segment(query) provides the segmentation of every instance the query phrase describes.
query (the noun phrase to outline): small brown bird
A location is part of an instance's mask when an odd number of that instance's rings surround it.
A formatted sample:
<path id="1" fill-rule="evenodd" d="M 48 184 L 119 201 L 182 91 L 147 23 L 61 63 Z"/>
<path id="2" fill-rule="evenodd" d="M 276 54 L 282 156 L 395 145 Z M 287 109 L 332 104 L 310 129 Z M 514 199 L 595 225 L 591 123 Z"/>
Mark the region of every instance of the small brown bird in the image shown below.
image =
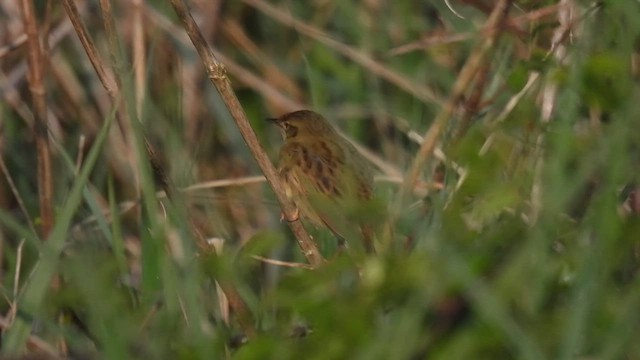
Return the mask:
<path id="1" fill-rule="evenodd" d="M 278 169 L 287 191 L 287 195 L 296 205 L 301 216 L 316 226 L 325 226 L 336 236 L 341 244 L 345 240 L 351 240 L 355 237 L 362 239 L 362 245 L 351 242 L 350 245 L 363 246 L 367 252 L 374 252 L 372 219 L 380 205 L 373 202 L 373 173 L 368 163 L 352 145 L 338 133 L 322 115 L 309 110 L 300 110 L 271 119 L 280 129 L 285 142 L 280 150 Z"/>

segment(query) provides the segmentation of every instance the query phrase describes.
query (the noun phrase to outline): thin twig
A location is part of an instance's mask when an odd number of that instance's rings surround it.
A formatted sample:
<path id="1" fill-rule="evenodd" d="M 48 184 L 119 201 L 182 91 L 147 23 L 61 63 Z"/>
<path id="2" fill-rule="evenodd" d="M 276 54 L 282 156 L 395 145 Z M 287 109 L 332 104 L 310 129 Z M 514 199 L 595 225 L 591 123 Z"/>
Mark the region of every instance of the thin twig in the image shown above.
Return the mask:
<path id="1" fill-rule="evenodd" d="M 453 14 L 461 19 L 466 19 L 463 15 L 459 14 L 452 6 L 449 1 L 450 0 L 444 0 L 445 3 L 448 8 Z"/>
<path id="2" fill-rule="evenodd" d="M 122 73 L 122 56 L 120 53 L 120 46 L 116 32 L 116 27 L 111 4 L 111 0 L 100 0 L 99 2 L 101 10 L 103 24 L 105 29 L 111 61 L 113 67 L 116 74 L 114 77 L 115 82 L 118 87 L 113 90 L 117 93 L 120 93 L 119 90 L 122 86 L 117 75 Z"/>
<path id="3" fill-rule="evenodd" d="M 205 190 L 242 186 L 254 184 L 258 184 L 266 182 L 266 178 L 262 175 L 245 177 L 207 181 L 191 185 L 187 187 L 178 189 L 181 193 L 187 193 Z M 102 215 L 108 222 L 115 215 L 121 216 L 136 207 L 140 202 L 129 200 L 118 203 L 118 210 L 117 214 L 112 214 L 111 210 L 103 210 Z M 419 182 L 416 185 L 413 193 L 417 196 L 424 196 L 429 190 L 442 190 L 442 184 L 435 182 Z M 400 185 L 403 183 L 403 178 L 399 176 L 376 175 L 373 180 L 377 183 L 386 183 Z M 77 226 L 84 226 L 93 223 L 97 220 L 95 215 L 91 215 L 78 222 Z M 458 166 L 452 162 L 451 164 L 461 177 L 465 176 L 466 170 Z M 166 191 L 162 190 L 156 193 L 157 200 L 167 199 Z M 209 240 L 199 241 L 209 243 Z M 203 197 L 206 195 L 197 195 Z"/>
<path id="4" fill-rule="evenodd" d="M 75 174 L 79 174 L 81 169 L 82 164 L 84 155 L 84 147 L 86 139 L 87 138 L 83 135 L 79 135 L 78 147 L 78 151 L 75 164 Z"/>
<path id="5" fill-rule="evenodd" d="M 217 89 L 236 123 L 244 139 L 274 192 L 290 227 L 295 236 L 304 255 L 312 266 L 316 267 L 322 264 L 324 260 L 317 247 L 303 226 L 291 201 L 286 197 L 284 189 L 275 168 L 261 146 L 232 88 L 224 66 L 216 58 L 206 42 L 183 0 L 171 0 L 172 5 L 197 51 L 211 80 Z"/>
<path id="6" fill-rule="evenodd" d="M 485 63 L 478 71 L 474 85 L 474 87 L 464 104 L 464 111 L 453 133 L 452 138 L 454 142 L 460 141 L 464 136 L 471 125 L 474 117 L 478 112 L 481 106 L 481 102 L 484 94 L 487 83 L 489 71 L 489 66 Z"/>
<path id="7" fill-rule="evenodd" d="M 297 268 L 309 269 L 313 269 L 313 267 L 308 264 L 288 262 L 274 259 L 267 258 L 257 255 L 251 255 L 252 258 L 259 261 L 270 264 L 279 266 Z"/>
<path id="8" fill-rule="evenodd" d="M 135 94 L 137 114 L 140 119 L 142 115 L 143 102 L 145 93 L 146 79 L 146 56 L 144 44 L 145 36 L 144 38 L 143 7 L 142 0 L 133 0 L 133 52 L 133 65 L 135 80 Z"/>
<path id="9" fill-rule="evenodd" d="M 214 180 L 202 182 L 180 189 L 183 192 L 189 192 L 208 189 L 241 186 L 265 182 L 266 180 L 264 176 L 259 175 L 257 176 L 251 176 L 236 178 Z M 377 182 L 384 182 L 398 184 L 402 184 L 403 178 L 398 175 L 378 175 L 373 178 Z M 159 198 L 165 194 L 158 193 Z M 456 165 L 456 170 L 460 170 L 460 167 Z"/>
<path id="10" fill-rule="evenodd" d="M 22 46 L 27 40 L 27 35 L 28 34 L 25 33 L 21 34 L 8 44 L 0 47 L 0 59 L 15 50 Z"/>
<path id="11" fill-rule="evenodd" d="M 261 183 L 266 180 L 264 176 L 258 175 L 260 176 L 252 176 L 239 178 L 215 180 L 203 182 L 186 187 L 181 190 L 187 192 L 191 191 L 195 191 L 205 189 L 225 187 L 236 186 L 241 186 L 249 184 L 257 183 Z"/>
<path id="12" fill-rule="evenodd" d="M 47 121 L 47 113 L 46 92 L 44 84 L 44 79 L 46 60 L 43 55 L 44 51 L 40 39 L 34 6 L 31 0 L 22 0 L 20 4 L 23 21 L 27 37 L 29 71 L 28 82 L 33 101 L 35 118 L 34 129 L 36 141 L 38 184 L 42 239 L 46 239 L 53 225 L 53 184 L 51 170 L 51 159 Z"/>
<path id="13" fill-rule="evenodd" d="M 14 278 L 13 293 L 12 291 L 13 299 L 11 302 L 10 311 L 10 321 L 14 320 L 17 313 L 17 309 L 18 305 L 17 300 L 19 295 L 20 283 L 20 276 L 22 269 L 23 252 L 25 241 L 25 239 L 21 239 L 16 251 L 16 261 Z"/>
<path id="14" fill-rule="evenodd" d="M 99 79 L 105 88 L 111 99 L 115 99 L 118 92 L 118 88 L 115 80 L 113 74 L 108 73 L 99 55 L 96 47 L 89 35 L 84 25 L 81 20 L 78 10 L 73 0 L 63 0 L 63 4 L 68 15 L 78 36 Z"/>

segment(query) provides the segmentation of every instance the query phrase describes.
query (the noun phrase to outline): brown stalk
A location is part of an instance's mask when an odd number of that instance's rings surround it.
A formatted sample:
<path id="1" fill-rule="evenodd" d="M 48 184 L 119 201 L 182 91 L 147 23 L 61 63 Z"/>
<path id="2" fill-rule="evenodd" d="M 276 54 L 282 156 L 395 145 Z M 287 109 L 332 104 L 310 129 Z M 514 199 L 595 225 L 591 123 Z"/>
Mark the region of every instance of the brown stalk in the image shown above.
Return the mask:
<path id="1" fill-rule="evenodd" d="M 121 74 L 122 66 L 118 39 L 115 28 L 116 27 L 112 11 L 111 0 L 100 0 L 99 2 L 101 10 L 103 24 L 105 29 L 111 61 L 111 63 L 115 68 L 116 74 Z M 116 75 L 115 80 L 119 87 L 122 86 L 117 75 Z"/>
<path id="2" fill-rule="evenodd" d="M 112 106 L 121 106 L 121 101 L 119 87 L 114 75 L 106 65 L 100 56 L 98 51 L 81 19 L 79 12 L 73 0 L 63 0 L 63 5 L 84 50 L 99 80 L 106 92 Z M 114 152 L 108 152 L 107 155 L 115 166 L 118 174 L 125 174 L 124 177 L 128 180 L 133 172 L 136 176 L 138 167 L 134 162 L 136 157 L 130 155 L 130 149 L 127 143 L 126 135 L 129 134 L 121 129 L 127 129 L 129 122 L 123 120 L 123 116 L 126 116 L 126 112 L 120 111 L 116 111 L 116 118 L 119 127 L 114 127 L 110 130 L 109 139 L 117 150 L 118 156 L 113 156 Z M 129 167 L 125 166 L 128 162 Z"/>
<path id="3" fill-rule="evenodd" d="M 100 81 L 111 99 L 113 100 L 117 98 L 118 88 L 115 80 L 112 75 L 108 73 L 99 55 L 96 47 L 89 35 L 84 25 L 81 20 L 78 10 L 73 0 L 63 0 L 63 4 L 68 16 L 71 21 L 74 28 L 93 67 Z"/>
<path id="4" fill-rule="evenodd" d="M 144 44 L 145 36 L 144 38 L 143 7 L 142 0 L 134 0 L 133 3 L 133 52 L 133 62 L 135 81 L 135 100 L 138 117 L 141 117 L 144 97 L 145 93 L 146 77 L 146 57 Z"/>
<path id="5" fill-rule="evenodd" d="M 399 198 L 402 202 L 406 194 L 415 186 L 424 165 L 430 158 L 437 143 L 440 136 L 446 127 L 462 97 L 469 86 L 483 66 L 486 56 L 494 46 L 501 29 L 499 25 L 505 19 L 512 1 L 513 0 L 500 0 L 489 17 L 486 27 L 496 29 L 480 44 L 471 52 L 471 56 L 467 61 L 461 70 L 448 99 L 425 135 L 424 140 L 413 161 L 400 192 Z"/>
<path id="6" fill-rule="evenodd" d="M 275 259 L 266 258 L 261 256 L 255 255 L 251 255 L 252 258 L 256 260 L 260 261 L 264 263 L 273 265 L 278 266 L 294 268 L 310 269 L 314 269 L 310 265 L 302 263 L 296 263 L 283 261 Z"/>
<path id="7" fill-rule="evenodd" d="M 462 116 L 456 127 L 456 128 L 452 136 L 453 141 L 455 142 L 461 139 L 467 131 L 470 126 L 471 126 L 473 118 L 478 112 L 482 105 L 482 100 L 488 80 L 489 70 L 488 64 L 484 64 L 478 71 L 474 87 L 464 105 L 464 111 Z"/>
<path id="8" fill-rule="evenodd" d="M 28 77 L 29 88 L 32 96 L 35 117 L 34 128 L 36 143 L 39 202 L 41 222 L 40 230 L 43 239 L 47 237 L 53 225 L 53 187 L 51 169 L 51 158 L 48 135 L 46 94 L 44 83 L 44 77 L 46 62 L 43 55 L 44 51 L 39 37 L 39 33 L 33 1 L 27 0 L 22 0 L 20 4 L 24 27 L 27 35 L 28 57 L 29 72 Z"/>
<path id="9" fill-rule="evenodd" d="M 235 95 L 223 64 L 219 62 L 206 42 L 183 0 L 171 0 L 172 5 L 197 51 L 209 76 L 236 123 L 245 141 L 273 190 L 280 205 L 285 218 L 297 240 L 303 254 L 314 268 L 324 263 L 324 259 L 302 224 L 296 213 L 296 209 L 286 196 L 284 189 L 275 168 L 262 148 L 249 122 L 243 109 Z"/>

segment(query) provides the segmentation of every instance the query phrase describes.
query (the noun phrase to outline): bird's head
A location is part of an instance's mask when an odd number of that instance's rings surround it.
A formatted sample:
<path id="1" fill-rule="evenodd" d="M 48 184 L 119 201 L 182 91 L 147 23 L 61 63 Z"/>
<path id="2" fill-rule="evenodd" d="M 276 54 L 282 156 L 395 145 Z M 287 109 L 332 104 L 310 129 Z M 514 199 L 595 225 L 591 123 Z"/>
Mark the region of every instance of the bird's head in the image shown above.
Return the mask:
<path id="1" fill-rule="evenodd" d="M 295 138 L 314 136 L 322 136 L 328 134 L 333 134 L 335 131 L 327 120 L 321 115 L 313 111 L 307 110 L 300 110 L 285 114 L 277 118 L 270 118 L 268 119 L 276 124 L 281 130 L 284 140 Z"/>

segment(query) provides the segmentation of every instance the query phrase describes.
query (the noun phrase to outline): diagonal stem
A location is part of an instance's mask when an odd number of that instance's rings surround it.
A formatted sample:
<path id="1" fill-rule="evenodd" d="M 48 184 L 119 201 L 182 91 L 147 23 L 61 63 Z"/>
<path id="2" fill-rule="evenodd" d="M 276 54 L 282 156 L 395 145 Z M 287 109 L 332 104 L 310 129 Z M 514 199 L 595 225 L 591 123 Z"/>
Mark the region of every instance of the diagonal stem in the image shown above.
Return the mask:
<path id="1" fill-rule="evenodd" d="M 295 215 L 296 211 L 295 207 L 287 197 L 276 170 L 260 144 L 248 120 L 246 115 L 233 90 L 223 64 L 219 62 L 206 42 L 195 21 L 188 10 L 183 0 L 171 0 L 172 5 L 196 49 L 202 61 L 209 76 L 224 102 L 237 125 L 241 134 L 275 194 L 285 218 L 297 240 L 303 254 L 313 267 L 318 267 L 325 261 L 314 242 L 304 228 L 301 222 Z"/>

